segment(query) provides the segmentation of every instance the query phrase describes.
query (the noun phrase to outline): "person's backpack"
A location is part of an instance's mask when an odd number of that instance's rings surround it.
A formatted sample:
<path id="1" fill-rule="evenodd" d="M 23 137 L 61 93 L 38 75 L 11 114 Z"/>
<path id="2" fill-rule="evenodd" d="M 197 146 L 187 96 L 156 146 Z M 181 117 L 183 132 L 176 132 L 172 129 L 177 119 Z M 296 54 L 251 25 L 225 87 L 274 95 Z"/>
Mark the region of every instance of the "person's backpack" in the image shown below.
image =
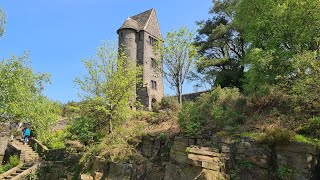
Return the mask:
<path id="1" fill-rule="evenodd" d="M 26 128 L 24 132 L 24 135 L 29 136 L 30 136 L 30 129 L 28 128 Z"/>

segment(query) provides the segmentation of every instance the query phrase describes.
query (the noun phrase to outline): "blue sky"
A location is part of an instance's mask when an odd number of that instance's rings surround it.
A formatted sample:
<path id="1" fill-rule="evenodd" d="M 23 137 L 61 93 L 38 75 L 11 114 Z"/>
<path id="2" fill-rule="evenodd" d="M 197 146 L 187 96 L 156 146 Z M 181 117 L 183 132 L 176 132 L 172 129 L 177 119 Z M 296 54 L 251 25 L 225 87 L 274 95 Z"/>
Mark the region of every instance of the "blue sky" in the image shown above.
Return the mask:
<path id="1" fill-rule="evenodd" d="M 18 55 L 22 55 L 24 51 L 29 51 L 32 59 L 32 66 L 35 72 L 45 72 L 51 74 L 52 84 L 48 85 L 45 93 L 51 100 L 58 100 L 64 103 L 71 100 L 79 100 L 77 93 L 77 89 L 73 82 L 74 78 L 86 72 L 80 59 L 88 58 L 95 55 L 96 47 L 105 40 L 117 40 L 116 30 L 120 27 L 126 18 L 152 8 L 156 9 L 162 34 L 164 35 L 170 30 L 185 26 L 191 29 L 197 28 L 195 21 L 206 19 L 210 17 L 208 13 L 209 9 L 212 5 L 211 0 L 102 0 L 29 0 L 25 1 L 11 0 L 0 0 L 0 5 L 7 16 L 6 34 L 0 40 L 0 59 L 7 58 L 13 54 Z M 193 87 L 187 82 L 184 88 L 184 93 L 188 93 L 194 91 Z M 165 86 L 165 94 L 173 94 L 172 90 Z"/>

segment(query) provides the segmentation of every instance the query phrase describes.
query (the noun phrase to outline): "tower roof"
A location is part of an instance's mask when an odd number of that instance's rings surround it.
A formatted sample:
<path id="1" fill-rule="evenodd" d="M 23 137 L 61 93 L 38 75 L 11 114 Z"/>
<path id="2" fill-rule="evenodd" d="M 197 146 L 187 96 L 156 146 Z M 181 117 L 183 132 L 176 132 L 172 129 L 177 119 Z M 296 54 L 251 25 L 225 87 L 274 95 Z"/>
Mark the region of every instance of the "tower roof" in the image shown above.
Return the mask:
<path id="1" fill-rule="evenodd" d="M 150 19 L 156 19 L 156 23 L 157 22 L 157 18 L 156 16 L 155 9 L 153 8 L 146 11 L 133 16 L 129 17 L 117 31 L 118 34 L 120 29 L 133 29 L 137 31 L 142 31 L 140 30 L 148 31 L 147 29 Z M 157 38 L 162 38 L 161 34 L 157 33 L 155 36 L 159 37 Z M 151 33 L 150 31 L 149 33 Z"/>

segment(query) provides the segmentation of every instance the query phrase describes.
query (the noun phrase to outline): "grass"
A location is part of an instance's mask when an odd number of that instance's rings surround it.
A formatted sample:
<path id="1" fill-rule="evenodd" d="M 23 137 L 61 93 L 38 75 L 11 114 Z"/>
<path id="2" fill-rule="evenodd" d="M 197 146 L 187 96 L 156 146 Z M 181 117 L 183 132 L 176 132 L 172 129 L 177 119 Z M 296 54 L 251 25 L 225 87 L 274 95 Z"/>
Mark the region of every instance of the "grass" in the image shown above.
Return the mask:
<path id="1" fill-rule="evenodd" d="M 18 165 L 20 161 L 18 156 L 16 155 L 11 156 L 9 158 L 9 162 L 4 165 L 0 165 L 0 174 L 4 173 L 5 172 Z"/>
<path id="2" fill-rule="evenodd" d="M 320 148 L 320 139 L 312 138 L 297 134 L 296 136 L 295 134 L 294 140 L 295 142 L 299 142 L 309 144 L 314 146 L 318 148 L 319 150 Z"/>

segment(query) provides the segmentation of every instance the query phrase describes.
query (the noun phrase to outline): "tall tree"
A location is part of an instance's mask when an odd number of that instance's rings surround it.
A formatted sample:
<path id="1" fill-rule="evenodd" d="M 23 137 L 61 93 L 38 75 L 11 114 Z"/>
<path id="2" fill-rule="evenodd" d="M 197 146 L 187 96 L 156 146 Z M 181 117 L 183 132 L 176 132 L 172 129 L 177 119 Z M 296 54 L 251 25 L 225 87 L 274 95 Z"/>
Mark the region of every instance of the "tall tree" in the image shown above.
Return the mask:
<path id="1" fill-rule="evenodd" d="M 257 1 L 253 3 L 249 0 L 243 0 L 238 6 L 235 21 L 236 25 L 242 29 L 244 38 L 251 44 L 251 48 L 246 59 L 249 69 L 246 78 L 245 89 L 249 92 L 255 92 L 259 91 L 264 92 L 268 91 L 268 86 L 283 83 L 287 77 L 293 77 L 296 65 L 293 57 L 306 51 L 319 51 L 320 45 L 320 1 L 308 0 L 295 0 L 279 1 L 271 0 Z"/>
<path id="2" fill-rule="evenodd" d="M 3 13 L 1 6 L 0 8 L 0 37 L 3 36 L 4 32 L 5 32 L 5 28 L 6 18 L 4 11 Z"/>
<path id="3" fill-rule="evenodd" d="M 80 78 L 76 78 L 75 83 L 79 85 L 83 93 L 82 94 L 86 101 L 92 103 L 93 108 L 103 112 L 105 118 L 102 123 L 109 123 L 109 132 L 111 133 L 116 125 L 122 124 L 126 120 L 130 114 L 130 109 L 137 105 L 134 99 L 136 84 L 140 82 L 139 76 L 141 72 L 139 67 L 134 66 L 130 64 L 131 62 L 120 49 L 120 52 L 115 45 L 111 43 L 105 43 L 98 48 L 97 56 L 83 61 L 87 70 L 87 74 Z"/>
<path id="4" fill-rule="evenodd" d="M 244 58 L 247 47 L 246 43 L 242 37 L 242 33 L 241 29 L 234 25 L 234 21 L 235 11 L 237 6 L 240 1 L 234 0 L 213 0 L 213 6 L 209 12 L 214 16 L 210 19 L 197 22 L 200 27 L 197 35 L 195 39 L 195 43 L 199 48 L 199 52 L 204 58 L 197 62 L 197 71 L 204 76 L 202 80 L 206 83 L 212 84 L 210 86 L 219 85 L 222 87 L 241 87 L 243 75 L 244 75 L 244 66 L 242 62 Z"/>
<path id="5" fill-rule="evenodd" d="M 164 68 L 160 68 L 163 72 L 165 78 L 170 85 L 171 88 L 175 90 L 181 107 L 182 105 L 182 97 L 183 85 L 186 79 L 190 73 L 191 68 L 198 56 L 197 49 L 193 43 L 194 34 L 185 27 L 181 27 L 180 29 L 172 32 L 168 32 L 165 39 L 164 38 L 164 43 L 162 47 L 157 46 L 159 47 L 163 58 L 163 62 Z M 158 49 L 155 51 L 159 53 Z"/>
<path id="6" fill-rule="evenodd" d="M 49 82 L 49 75 L 42 73 L 34 73 L 30 66 L 28 53 L 24 55 L 19 57 L 13 56 L 8 59 L 3 59 L 0 63 L 0 121 L 11 122 L 17 121 L 24 122 L 30 122 L 37 135 L 41 139 L 46 137 L 46 132 L 52 123 L 58 118 L 59 112 L 59 105 L 56 103 L 49 100 L 42 94 L 45 87 L 45 84 Z"/>

